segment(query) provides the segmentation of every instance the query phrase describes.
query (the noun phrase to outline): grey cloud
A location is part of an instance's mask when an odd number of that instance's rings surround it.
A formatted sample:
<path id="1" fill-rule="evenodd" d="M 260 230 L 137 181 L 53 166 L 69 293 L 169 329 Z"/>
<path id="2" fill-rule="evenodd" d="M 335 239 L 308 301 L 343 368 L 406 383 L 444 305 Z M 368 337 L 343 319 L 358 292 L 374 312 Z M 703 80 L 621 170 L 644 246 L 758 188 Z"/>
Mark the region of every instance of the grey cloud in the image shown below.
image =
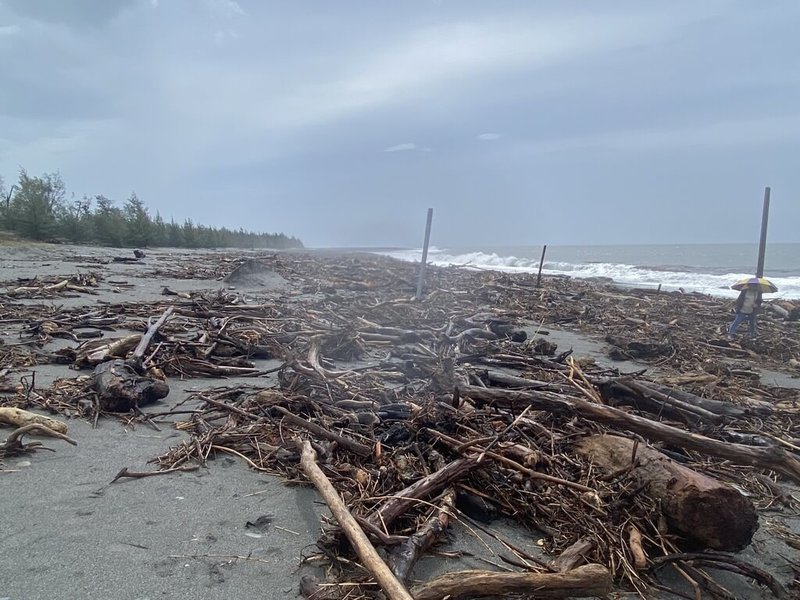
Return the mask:
<path id="1" fill-rule="evenodd" d="M 116 17 L 122 12 L 136 5 L 141 0 L 5 0 L 4 4 L 15 14 L 21 17 L 49 23 L 56 23 L 81 28 L 103 26 Z"/>
<path id="2" fill-rule="evenodd" d="M 12 180 L 20 163 L 33 172 L 61 170 L 71 191 L 124 198 L 132 189 L 166 216 L 288 232 L 313 245 L 418 244 L 418 225 L 429 205 L 449 228 L 437 230 L 437 243 L 569 243 L 629 241 L 734 241 L 749 239 L 750 223 L 738 217 L 765 185 L 773 184 L 774 211 L 786 211 L 770 230 L 775 239 L 798 239 L 789 223 L 800 222 L 800 206 L 782 206 L 780 198 L 799 186 L 791 159 L 800 149 L 800 76 L 792 63 L 800 48 L 795 32 L 800 6 L 790 2 L 755 4 L 722 1 L 555 3 L 543 7 L 527 2 L 320 3 L 310 12 L 298 3 L 246 0 L 45 1 L 17 0 L 0 4 L 0 173 Z"/>

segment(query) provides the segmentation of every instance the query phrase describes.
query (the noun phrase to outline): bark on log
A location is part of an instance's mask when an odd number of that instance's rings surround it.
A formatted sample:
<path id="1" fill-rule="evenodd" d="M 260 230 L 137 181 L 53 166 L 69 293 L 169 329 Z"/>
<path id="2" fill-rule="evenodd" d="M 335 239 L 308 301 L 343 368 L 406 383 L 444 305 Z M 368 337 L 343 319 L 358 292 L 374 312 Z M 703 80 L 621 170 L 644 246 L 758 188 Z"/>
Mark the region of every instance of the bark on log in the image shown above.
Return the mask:
<path id="1" fill-rule="evenodd" d="M 102 409 L 114 412 L 124 412 L 156 401 L 167 396 L 169 392 L 169 387 L 165 382 L 138 374 L 133 367 L 123 360 L 118 359 L 101 363 L 95 368 L 93 386 L 98 395 L 99 403 Z"/>
<path id="2" fill-rule="evenodd" d="M 761 448 L 723 442 L 634 415 L 629 414 L 619 409 L 545 391 L 522 392 L 469 386 L 458 386 L 458 394 L 477 400 L 504 405 L 530 405 L 537 409 L 578 416 L 583 418 L 613 425 L 636 432 L 652 440 L 665 441 L 681 447 L 732 461 L 737 464 L 753 466 L 778 472 L 790 478 L 796 483 L 800 483 L 800 462 L 784 450 L 777 448 Z"/>
<path id="3" fill-rule="evenodd" d="M 638 485 L 647 486 L 650 494 L 661 501 L 662 510 L 670 526 L 687 537 L 699 542 L 706 548 L 727 551 L 739 551 L 749 545 L 758 526 L 758 517 L 753 503 L 734 488 L 711 477 L 697 472 L 675 462 L 653 448 L 638 444 L 634 466 L 628 472 Z M 608 472 L 616 472 L 624 469 L 630 465 L 635 442 L 627 438 L 610 435 L 594 435 L 580 441 L 577 445 L 577 451 L 588 458 Z"/>
<path id="4" fill-rule="evenodd" d="M 308 441 L 304 441 L 301 446 L 301 465 L 308 478 L 316 487 L 345 533 L 366 569 L 373 575 L 390 600 L 413 600 L 411 596 L 403 585 L 395 577 L 375 549 L 355 519 L 350 513 L 336 490 L 317 464 L 315 452 Z"/>
<path id="5" fill-rule="evenodd" d="M 40 424 L 57 433 L 66 434 L 68 429 L 66 424 L 62 422 L 43 415 L 38 414 L 14 407 L 0 407 L 0 423 L 6 423 L 20 427 L 34 423 Z"/>
<path id="6" fill-rule="evenodd" d="M 446 598 L 453 600 L 486 596 L 500 596 L 505 594 L 530 595 L 536 598 L 575 598 L 604 596 L 612 590 L 611 574 L 606 567 L 596 564 L 590 564 L 562 573 L 509 573 L 485 571 L 462 571 L 445 574 L 412 589 L 412 594 L 416 600 L 439 600 Z"/>

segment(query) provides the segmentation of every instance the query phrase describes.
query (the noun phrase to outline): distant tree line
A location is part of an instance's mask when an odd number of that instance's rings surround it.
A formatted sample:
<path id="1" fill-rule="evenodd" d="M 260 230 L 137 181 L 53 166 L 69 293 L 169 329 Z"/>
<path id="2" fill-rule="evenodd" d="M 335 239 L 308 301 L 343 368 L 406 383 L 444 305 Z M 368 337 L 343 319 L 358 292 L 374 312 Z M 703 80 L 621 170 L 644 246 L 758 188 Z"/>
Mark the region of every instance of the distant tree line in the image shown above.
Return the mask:
<path id="1" fill-rule="evenodd" d="M 17 183 L 7 189 L 0 177 L 0 228 L 29 239 L 43 241 L 62 241 L 120 247 L 174 247 L 197 248 L 229 247 L 246 248 L 272 248 L 281 249 L 302 247 L 301 240 L 279 233 L 255 233 L 250 231 L 204 226 L 187 219 L 183 223 L 167 222 L 157 213 L 153 217 L 143 202 L 133 192 L 121 207 L 103 195 L 68 200 L 65 185 L 59 173 L 52 173 L 33 178 L 22 168 Z"/>

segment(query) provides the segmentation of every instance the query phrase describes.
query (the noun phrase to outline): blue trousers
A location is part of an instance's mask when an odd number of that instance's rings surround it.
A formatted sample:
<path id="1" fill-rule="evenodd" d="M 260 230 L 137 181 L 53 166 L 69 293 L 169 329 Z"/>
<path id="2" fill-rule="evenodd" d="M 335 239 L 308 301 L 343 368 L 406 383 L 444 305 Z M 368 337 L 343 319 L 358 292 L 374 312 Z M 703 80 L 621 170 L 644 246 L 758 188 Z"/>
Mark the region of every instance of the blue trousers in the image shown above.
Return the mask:
<path id="1" fill-rule="evenodd" d="M 728 334 L 734 336 L 739 326 L 746 320 L 749 322 L 749 332 L 750 336 L 755 337 L 757 334 L 757 317 L 755 312 L 749 314 L 743 313 L 737 313 L 734 320 L 729 329 Z"/>

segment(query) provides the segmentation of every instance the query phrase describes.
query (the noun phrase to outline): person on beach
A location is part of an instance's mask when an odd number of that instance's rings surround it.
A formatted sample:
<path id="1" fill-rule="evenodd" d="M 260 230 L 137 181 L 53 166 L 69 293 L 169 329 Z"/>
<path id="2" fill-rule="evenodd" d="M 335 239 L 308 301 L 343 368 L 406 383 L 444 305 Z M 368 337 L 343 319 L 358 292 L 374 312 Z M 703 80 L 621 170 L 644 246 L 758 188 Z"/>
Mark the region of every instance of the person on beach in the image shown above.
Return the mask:
<path id="1" fill-rule="evenodd" d="M 762 302 L 762 291 L 758 285 L 749 285 L 740 292 L 735 304 L 735 317 L 729 329 L 728 334 L 729 339 L 733 339 L 739 326 L 746 320 L 749 322 L 749 334 L 751 338 L 755 338 L 757 334 L 757 312 Z"/>

